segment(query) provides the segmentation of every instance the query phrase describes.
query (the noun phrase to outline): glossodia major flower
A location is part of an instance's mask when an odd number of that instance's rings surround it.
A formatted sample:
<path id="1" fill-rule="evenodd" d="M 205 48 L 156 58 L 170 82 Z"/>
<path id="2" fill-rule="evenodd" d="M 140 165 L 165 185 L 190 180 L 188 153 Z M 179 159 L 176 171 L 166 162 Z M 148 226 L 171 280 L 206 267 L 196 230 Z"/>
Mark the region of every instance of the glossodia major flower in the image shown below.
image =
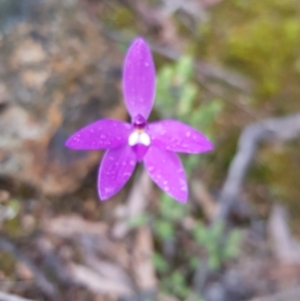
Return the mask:
<path id="1" fill-rule="evenodd" d="M 65 144 L 68 148 L 80 150 L 95 150 L 106 149 L 99 169 L 98 180 L 98 191 L 101 200 L 105 200 L 116 194 L 125 184 L 129 179 L 133 172 L 137 163 L 143 161 L 146 169 L 154 182 L 163 190 L 173 198 L 183 203 L 187 201 L 188 193 L 187 179 L 181 162 L 176 152 L 196 154 L 213 150 L 213 145 L 205 136 L 190 126 L 175 120 L 166 120 L 150 123 L 146 123 L 154 103 L 156 85 L 154 64 L 150 49 L 145 41 L 141 38 L 137 38 L 132 43 L 127 53 L 123 68 L 123 92 L 127 109 L 131 117 L 131 124 L 117 120 L 103 119 L 95 122 L 81 129 L 72 135 Z"/>

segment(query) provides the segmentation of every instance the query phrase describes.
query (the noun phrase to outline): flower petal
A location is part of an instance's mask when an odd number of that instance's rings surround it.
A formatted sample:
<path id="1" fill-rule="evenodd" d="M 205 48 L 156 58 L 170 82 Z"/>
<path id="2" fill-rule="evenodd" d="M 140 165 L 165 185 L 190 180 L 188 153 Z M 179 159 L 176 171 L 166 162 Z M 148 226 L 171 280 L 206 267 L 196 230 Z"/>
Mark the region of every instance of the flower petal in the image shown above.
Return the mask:
<path id="1" fill-rule="evenodd" d="M 125 60 L 123 68 L 123 91 L 127 108 L 130 115 L 133 118 L 140 114 L 146 119 L 147 119 L 151 111 L 153 105 L 155 94 L 155 68 L 151 52 L 146 42 L 141 38 L 136 38 L 133 42 L 128 51 Z"/>
<path id="2" fill-rule="evenodd" d="M 131 125 L 127 123 L 116 120 L 108 119 L 104 119 L 93 123 L 81 129 L 75 133 L 67 140 L 66 145 L 69 148 L 73 149 L 88 150 L 107 149 L 120 147 L 126 143 L 130 134 L 131 130 Z"/>
<path id="3" fill-rule="evenodd" d="M 150 123 L 149 125 L 148 132 L 151 138 L 151 143 L 159 148 L 168 150 L 176 152 L 191 153 L 200 153 L 209 151 L 213 149 L 212 143 L 202 134 L 190 126 L 180 122 L 173 120 L 166 120 L 158 122 Z"/>
<path id="4" fill-rule="evenodd" d="M 102 160 L 99 171 L 98 178 L 98 190 L 101 200 L 105 200 L 109 198 L 118 192 L 126 183 L 129 179 L 133 172 L 136 164 L 136 157 L 130 146 L 126 145 L 120 148 L 112 149 L 108 150 L 105 154 Z"/>
<path id="5" fill-rule="evenodd" d="M 147 170 L 150 176 L 157 185 L 168 194 L 172 197 L 183 203 L 187 201 L 188 194 L 188 190 L 186 178 L 184 170 L 181 162 L 179 158 L 175 153 L 168 151 L 160 149 L 152 145 L 145 156 L 144 161 Z"/>

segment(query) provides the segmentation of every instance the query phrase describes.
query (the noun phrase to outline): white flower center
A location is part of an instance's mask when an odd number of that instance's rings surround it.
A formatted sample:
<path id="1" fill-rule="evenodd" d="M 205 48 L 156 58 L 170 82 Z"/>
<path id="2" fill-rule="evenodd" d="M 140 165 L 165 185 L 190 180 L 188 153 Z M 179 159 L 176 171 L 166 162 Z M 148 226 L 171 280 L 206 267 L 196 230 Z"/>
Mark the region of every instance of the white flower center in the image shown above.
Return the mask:
<path id="1" fill-rule="evenodd" d="M 144 131 L 140 131 L 136 130 L 137 131 L 132 132 L 129 137 L 128 140 L 128 144 L 131 146 L 133 146 L 137 144 L 142 144 L 146 146 L 149 146 L 151 142 L 150 136 L 145 132 Z"/>

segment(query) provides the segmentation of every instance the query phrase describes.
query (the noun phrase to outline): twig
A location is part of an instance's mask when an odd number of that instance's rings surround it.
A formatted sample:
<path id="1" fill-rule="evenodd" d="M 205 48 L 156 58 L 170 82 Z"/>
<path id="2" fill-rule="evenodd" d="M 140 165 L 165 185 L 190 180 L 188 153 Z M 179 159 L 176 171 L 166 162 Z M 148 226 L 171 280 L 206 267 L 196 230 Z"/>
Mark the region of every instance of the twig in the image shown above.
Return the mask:
<path id="1" fill-rule="evenodd" d="M 212 195 L 208 192 L 205 186 L 201 181 L 197 180 L 192 180 L 191 183 L 191 189 L 196 201 L 201 207 L 204 213 L 205 217 L 209 220 L 211 220 L 216 210 L 216 204 L 215 200 Z"/>
<path id="2" fill-rule="evenodd" d="M 251 125 L 243 130 L 238 143 L 238 150 L 233 159 L 230 165 L 228 174 L 220 194 L 219 200 L 219 204 L 214 220 L 217 221 L 226 221 L 227 218 L 236 201 L 239 197 L 245 177 L 255 155 L 259 143 L 266 141 L 285 141 L 294 139 L 300 137 L 300 113 L 299 113 L 285 117 L 268 119 Z"/>
<path id="3" fill-rule="evenodd" d="M 0 292 L 0 301 L 34 301 L 34 300 L 20 297 L 16 295 L 8 294 L 9 293 Z"/>
<path id="4" fill-rule="evenodd" d="M 272 238 L 274 247 L 274 252 L 278 258 L 282 261 L 287 262 L 294 264 L 300 264 L 300 245 L 293 237 L 289 228 L 288 215 L 287 211 L 284 207 L 276 204 L 273 208 L 269 222 L 269 228 L 270 234 Z"/>
<path id="5" fill-rule="evenodd" d="M 44 258 L 44 263 L 49 269 L 53 270 L 54 273 L 57 277 L 60 283 L 61 284 L 67 287 L 73 284 L 70 274 L 66 266 L 62 263 L 60 259 L 55 252 L 54 248 L 50 240 L 45 237 L 41 237 L 41 238 L 37 240 L 37 247 Z"/>
<path id="6" fill-rule="evenodd" d="M 148 203 L 149 197 L 152 187 L 152 183 L 149 176 L 145 170 L 143 170 L 141 175 L 139 175 L 133 186 L 132 191 L 131 191 L 128 199 L 126 216 L 124 220 L 115 225 L 112 231 L 112 236 L 119 239 L 124 237 L 130 229 L 128 222 L 129 219 L 139 215 L 143 213 L 145 208 Z"/>
<path id="7" fill-rule="evenodd" d="M 148 226 L 143 226 L 137 230 L 135 242 L 134 247 L 133 266 L 133 270 L 138 288 L 142 291 L 155 291 L 157 287 L 157 281 L 153 264 L 152 260 L 153 252 L 153 240 L 151 232 Z"/>
<path id="8" fill-rule="evenodd" d="M 131 288 L 120 284 L 110 279 L 105 278 L 92 269 L 86 266 L 78 264 L 72 263 L 70 266 L 71 273 L 74 281 L 79 284 L 87 288 L 91 291 L 98 294 L 111 294 L 119 296 L 129 296 L 133 294 Z"/>
<path id="9" fill-rule="evenodd" d="M 296 301 L 300 299 L 300 287 L 295 287 L 297 288 L 294 288 L 280 292 L 270 296 L 255 298 L 248 300 L 249 301 L 290 301 Z"/>
<path id="10" fill-rule="evenodd" d="M 208 260 L 202 260 L 200 265 L 199 266 L 196 270 L 193 279 L 193 292 L 201 296 L 204 290 L 207 280 L 208 276 L 211 274 L 211 270 L 209 268 L 208 264 Z"/>
<path id="11" fill-rule="evenodd" d="M 230 166 L 228 174 L 218 199 L 218 205 L 212 220 L 212 225 L 221 222 L 224 226 L 224 235 L 222 235 L 220 241 L 215 242 L 221 246 L 227 238 L 227 233 L 226 229 L 229 221 L 228 217 L 239 198 L 243 183 L 249 168 L 254 158 L 259 144 L 264 141 L 285 141 L 295 139 L 300 137 L 300 113 L 299 113 L 285 117 L 269 119 L 250 125 L 243 130 L 238 143 L 238 150 L 234 157 Z M 204 261 L 197 270 L 194 277 L 194 290 L 199 293 L 203 291 L 206 283 L 212 272 L 211 270 L 207 268 L 207 262 Z"/>
<path id="12" fill-rule="evenodd" d="M 228 70 L 219 66 L 213 65 L 204 61 L 199 61 L 197 65 L 196 64 L 196 69 L 198 76 L 198 80 L 201 76 L 203 80 L 204 77 L 206 81 L 210 79 L 217 79 L 238 90 L 249 92 L 251 91 L 251 82 L 243 76 L 234 72 Z"/>
<path id="13" fill-rule="evenodd" d="M 107 260 L 104 260 L 98 257 L 97 250 L 96 251 L 90 237 L 85 235 L 81 235 L 79 242 L 79 246 L 80 246 L 83 259 L 87 267 L 94 271 L 93 272 L 97 273 L 98 277 L 103 278 L 104 282 L 109 284 L 112 282 L 118 288 L 117 291 L 123 290 L 126 294 L 131 293 L 129 294 L 134 294 L 134 286 L 131 279 L 126 271 L 118 263 Z M 113 285 L 111 288 L 111 293 L 116 293 Z"/>
<path id="14" fill-rule="evenodd" d="M 15 257 L 16 259 L 20 261 L 25 265 L 32 271 L 35 276 L 35 279 L 37 283 L 42 290 L 47 296 L 52 297 L 57 299 L 57 292 L 55 288 L 52 283 L 51 283 L 31 260 L 19 252 L 14 244 L 10 242 L 3 238 L 0 238 L 0 249 L 1 249 L 5 252 L 9 253 Z"/>

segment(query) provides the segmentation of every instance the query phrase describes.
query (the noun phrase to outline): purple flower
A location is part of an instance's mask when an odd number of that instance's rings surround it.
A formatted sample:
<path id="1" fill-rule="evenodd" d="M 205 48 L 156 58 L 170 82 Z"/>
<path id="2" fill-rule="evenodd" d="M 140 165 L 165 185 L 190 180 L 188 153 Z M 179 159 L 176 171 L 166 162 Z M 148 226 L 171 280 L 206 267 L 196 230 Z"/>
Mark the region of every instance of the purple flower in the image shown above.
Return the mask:
<path id="1" fill-rule="evenodd" d="M 101 199 L 105 200 L 111 197 L 119 191 L 129 179 L 132 174 L 137 163 L 143 161 L 148 172 L 153 181 L 163 190 L 172 197 L 181 202 L 186 202 L 188 195 L 187 179 L 181 162 L 175 152 L 190 153 L 200 153 L 212 150 L 213 146 L 205 136 L 186 124 L 173 120 L 167 120 L 150 123 L 146 123 L 154 102 L 156 84 L 155 79 L 155 69 L 153 59 L 149 47 L 142 38 L 136 38 L 128 50 L 125 60 L 123 72 L 123 90 L 126 106 L 131 118 L 131 124 L 116 120 L 108 119 L 99 120 L 81 129 L 72 135 L 66 142 L 66 146 L 72 149 L 89 150 L 107 149 L 100 166 L 98 177 L 98 191 Z"/>

